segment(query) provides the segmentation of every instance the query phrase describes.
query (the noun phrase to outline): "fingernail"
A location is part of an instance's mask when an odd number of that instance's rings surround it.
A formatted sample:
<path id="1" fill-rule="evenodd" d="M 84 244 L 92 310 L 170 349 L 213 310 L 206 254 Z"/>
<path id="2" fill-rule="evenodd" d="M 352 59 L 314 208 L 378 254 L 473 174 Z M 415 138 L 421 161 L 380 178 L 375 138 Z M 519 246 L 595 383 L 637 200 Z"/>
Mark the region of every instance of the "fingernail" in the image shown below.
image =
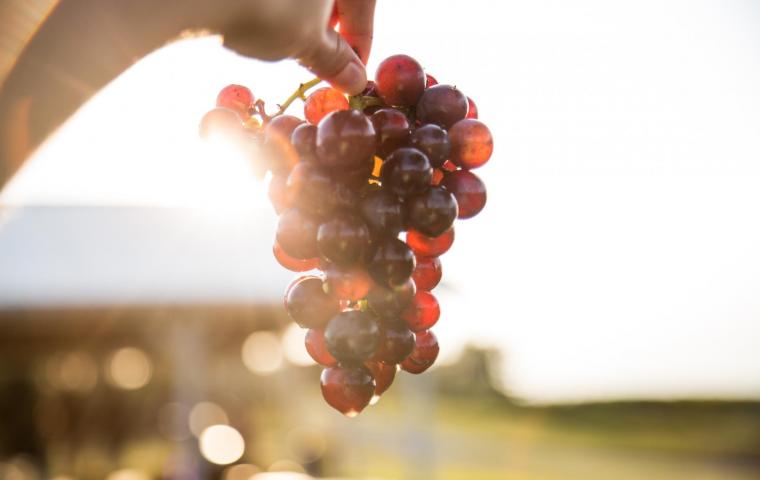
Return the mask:
<path id="1" fill-rule="evenodd" d="M 367 81 L 365 69 L 356 63 L 351 61 L 344 67 L 342 71 L 337 74 L 330 82 L 336 87 L 350 94 L 356 94 L 361 92 L 366 85 Z"/>

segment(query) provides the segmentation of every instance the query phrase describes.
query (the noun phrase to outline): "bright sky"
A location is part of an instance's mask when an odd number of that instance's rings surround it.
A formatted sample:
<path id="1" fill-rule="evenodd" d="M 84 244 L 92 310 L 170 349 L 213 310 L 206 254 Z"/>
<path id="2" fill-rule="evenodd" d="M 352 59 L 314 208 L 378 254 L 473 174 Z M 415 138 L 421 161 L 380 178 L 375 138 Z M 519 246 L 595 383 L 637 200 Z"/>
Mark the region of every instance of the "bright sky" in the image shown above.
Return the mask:
<path id="1" fill-rule="evenodd" d="M 436 332 L 449 355 L 469 341 L 504 349 L 504 377 L 511 391 L 536 401 L 631 397 L 760 397 L 760 47 L 760 8 L 752 1 L 502 1 L 461 1 L 379 2 L 376 38 L 370 70 L 386 55 L 403 52 L 415 57 L 442 83 L 454 83 L 477 101 L 481 118 L 492 128 L 497 148 L 489 165 L 479 171 L 489 186 L 489 202 L 483 215 L 459 224 L 455 248 L 443 258 L 446 286 L 439 290 L 443 313 Z M 243 160 L 214 154 L 195 137 L 198 118 L 212 105 L 218 89 L 228 83 L 243 83 L 274 105 L 310 76 L 292 62 L 267 64 L 238 57 L 222 49 L 216 39 L 202 39 L 173 45 L 148 57 L 100 93 L 59 131 L 32 159 L 2 197 L 12 204 L 124 204 L 191 205 L 235 211 L 248 208 L 260 215 L 263 229 L 275 229 L 263 185 L 254 179 Z"/>

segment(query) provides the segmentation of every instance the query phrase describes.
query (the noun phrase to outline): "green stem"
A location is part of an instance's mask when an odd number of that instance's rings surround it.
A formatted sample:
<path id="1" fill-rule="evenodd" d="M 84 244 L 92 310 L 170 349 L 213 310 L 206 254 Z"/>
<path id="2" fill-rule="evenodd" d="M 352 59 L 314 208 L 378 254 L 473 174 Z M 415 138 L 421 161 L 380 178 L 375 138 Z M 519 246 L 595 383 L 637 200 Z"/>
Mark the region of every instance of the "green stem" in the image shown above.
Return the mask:
<path id="1" fill-rule="evenodd" d="M 275 113 L 272 117 L 278 116 L 283 114 L 287 109 L 296 99 L 300 99 L 305 100 L 305 94 L 307 91 L 321 82 L 321 79 L 317 77 L 305 83 L 300 84 L 299 88 L 281 105 L 277 113 Z"/>

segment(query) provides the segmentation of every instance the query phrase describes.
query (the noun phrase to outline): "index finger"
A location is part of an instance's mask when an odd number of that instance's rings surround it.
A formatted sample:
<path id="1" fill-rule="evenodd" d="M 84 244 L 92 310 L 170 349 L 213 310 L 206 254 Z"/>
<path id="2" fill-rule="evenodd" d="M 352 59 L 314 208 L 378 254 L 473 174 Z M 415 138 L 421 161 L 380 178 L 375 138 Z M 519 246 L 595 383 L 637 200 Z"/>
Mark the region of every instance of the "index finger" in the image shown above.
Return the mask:
<path id="1" fill-rule="evenodd" d="M 338 11 L 338 15 L 340 26 L 339 30 L 341 35 L 357 54 L 363 63 L 367 63 L 371 48 L 373 36 L 373 27 L 375 6 L 376 0 L 336 0 L 336 4 Z"/>

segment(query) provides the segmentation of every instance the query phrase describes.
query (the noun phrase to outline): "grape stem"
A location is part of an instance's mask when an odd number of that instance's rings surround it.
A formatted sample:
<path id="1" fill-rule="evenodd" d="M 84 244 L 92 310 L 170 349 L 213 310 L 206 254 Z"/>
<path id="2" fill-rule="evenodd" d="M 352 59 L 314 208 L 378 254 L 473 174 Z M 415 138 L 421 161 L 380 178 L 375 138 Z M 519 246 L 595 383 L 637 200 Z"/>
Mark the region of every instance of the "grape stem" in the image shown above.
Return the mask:
<path id="1" fill-rule="evenodd" d="M 284 114 L 288 107 L 297 99 L 305 100 L 306 99 L 305 95 L 307 91 L 317 85 L 323 80 L 317 77 L 305 83 L 301 83 L 296 91 L 287 99 L 279 106 L 279 110 L 273 115 L 268 118 L 272 118 Z"/>

